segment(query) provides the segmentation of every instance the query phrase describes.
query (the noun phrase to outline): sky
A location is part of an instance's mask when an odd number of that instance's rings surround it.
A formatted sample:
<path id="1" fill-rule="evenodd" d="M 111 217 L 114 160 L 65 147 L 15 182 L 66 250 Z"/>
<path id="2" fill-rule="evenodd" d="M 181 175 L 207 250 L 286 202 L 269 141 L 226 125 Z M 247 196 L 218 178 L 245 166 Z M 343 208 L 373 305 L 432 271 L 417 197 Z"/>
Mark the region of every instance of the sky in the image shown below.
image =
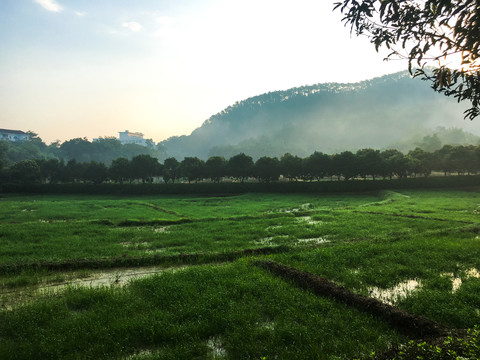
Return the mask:
<path id="1" fill-rule="evenodd" d="M 0 128 L 35 131 L 46 143 L 77 138 L 118 137 L 118 132 L 126 130 L 140 132 L 157 142 L 176 135 L 188 135 L 210 117 L 238 101 L 268 92 L 306 85 L 329 82 L 355 82 L 407 69 L 405 61 L 384 61 L 385 53 L 377 53 L 367 38 L 351 36 L 349 28 L 344 28 L 339 11 L 332 12 L 334 1 L 326 0 L 16 0 L 0 0 Z"/>

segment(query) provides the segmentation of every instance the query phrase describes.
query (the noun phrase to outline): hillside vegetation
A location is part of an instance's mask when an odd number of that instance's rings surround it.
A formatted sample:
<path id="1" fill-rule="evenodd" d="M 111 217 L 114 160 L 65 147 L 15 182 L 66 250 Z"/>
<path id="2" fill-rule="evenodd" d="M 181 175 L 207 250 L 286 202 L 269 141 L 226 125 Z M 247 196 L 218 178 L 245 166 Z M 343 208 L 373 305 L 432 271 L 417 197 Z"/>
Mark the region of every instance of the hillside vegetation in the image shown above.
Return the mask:
<path id="1" fill-rule="evenodd" d="M 263 156 L 280 156 L 287 152 L 303 157 L 315 151 L 330 153 L 347 150 L 355 150 L 366 147 L 383 148 L 414 138 L 413 142 L 421 141 L 423 136 L 430 135 L 440 126 L 447 127 L 458 126 L 470 131 L 479 128 L 462 120 L 464 107 L 453 100 L 432 92 L 427 83 L 417 79 L 412 79 L 406 71 L 352 84 L 327 83 L 301 87 L 267 93 L 238 102 L 206 120 L 202 125 L 187 136 L 173 137 L 162 142 L 169 156 L 179 158 L 186 156 L 197 156 L 205 159 L 213 155 L 228 157 L 243 152 L 255 158 Z"/>

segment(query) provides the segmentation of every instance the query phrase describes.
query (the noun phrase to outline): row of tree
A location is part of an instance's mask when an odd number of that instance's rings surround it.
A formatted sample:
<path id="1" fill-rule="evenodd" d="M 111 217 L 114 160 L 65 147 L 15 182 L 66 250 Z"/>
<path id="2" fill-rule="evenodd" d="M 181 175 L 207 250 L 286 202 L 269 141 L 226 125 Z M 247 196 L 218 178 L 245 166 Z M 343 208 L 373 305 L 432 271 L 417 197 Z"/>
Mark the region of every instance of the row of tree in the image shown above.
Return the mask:
<path id="1" fill-rule="evenodd" d="M 164 160 L 166 156 L 165 148 L 161 145 L 155 145 L 152 141 L 147 141 L 147 146 L 143 146 L 136 144 L 122 144 L 118 139 L 111 137 L 100 138 L 91 142 L 84 138 L 75 138 L 61 143 L 57 141 L 47 145 L 34 132 L 28 132 L 30 136 L 30 140 L 26 141 L 13 142 L 7 141 L 0 141 L 0 161 L 9 166 L 22 160 L 49 159 L 54 159 L 68 161 L 74 159 L 78 162 L 89 162 L 94 161 L 103 163 L 108 166 L 115 159 L 122 157 L 130 159 L 137 155 L 146 154 Z"/>
<path id="2" fill-rule="evenodd" d="M 213 156 L 204 161 L 196 157 L 186 157 L 181 162 L 171 157 L 160 163 L 157 158 L 144 154 L 135 156 L 130 160 L 124 157 L 120 157 L 112 161 L 109 167 L 100 162 L 79 162 L 73 159 L 66 163 L 59 159 L 22 160 L 0 172 L 0 179 L 4 182 L 22 182 L 29 183 L 36 182 L 53 183 L 88 182 L 97 184 L 109 181 L 119 183 L 136 181 L 149 182 L 160 179 L 167 183 L 173 183 L 177 181 L 194 182 L 207 180 L 217 183 L 225 179 L 243 182 L 252 179 L 262 182 L 278 181 L 281 176 L 290 181 L 304 180 L 309 181 L 330 178 L 349 180 L 356 178 L 390 179 L 394 177 L 403 178 L 410 176 L 429 176 L 433 171 L 442 172 L 446 175 L 450 173 L 471 174 L 480 172 L 480 146 L 456 146 L 446 145 L 434 152 L 427 152 L 419 148 L 412 150 L 406 154 L 394 149 L 381 151 L 369 148 L 359 150 L 355 153 L 346 151 L 331 156 L 317 151 L 304 159 L 287 153 L 280 158 L 264 156 L 255 161 L 249 156 L 242 153 L 234 156 L 227 160 L 223 157 Z"/>

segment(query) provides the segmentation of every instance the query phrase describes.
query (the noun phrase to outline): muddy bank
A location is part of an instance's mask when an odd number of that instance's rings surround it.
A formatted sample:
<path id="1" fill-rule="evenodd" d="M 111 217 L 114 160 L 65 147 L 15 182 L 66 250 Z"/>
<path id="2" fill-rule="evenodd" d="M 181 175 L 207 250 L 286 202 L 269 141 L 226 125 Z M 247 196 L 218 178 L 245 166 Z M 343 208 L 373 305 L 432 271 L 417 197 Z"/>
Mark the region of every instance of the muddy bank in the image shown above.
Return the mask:
<path id="1" fill-rule="evenodd" d="M 41 270 L 57 271 L 87 269 L 104 269 L 111 268 L 151 266 L 158 265 L 169 266 L 187 264 L 205 264 L 215 262 L 224 262 L 231 261 L 245 256 L 262 255 L 286 252 L 291 249 L 286 246 L 269 246 L 267 247 L 248 249 L 237 251 L 214 253 L 196 253 L 186 254 L 164 255 L 153 254 L 148 256 L 136 257 L 126 256 L 105 258 L 89 259 L 71 259 L 56 261 L 43 261 L 15 264 L 0 264 L 0 274 L 12 274 L 19 273 L 24 270 L 32 270 L 36 271 Z"/>
<path id="2" fill-rule="evenodd" d="M 410 337 L 422 338 L 429 337 L 437 337 L 446 334 L 448 329 L 442 325 L 435 322 L 424 317 L 408 313 L 393 306 L 385 304 L 378 300 L 354 293 L 342 286 L 340 286 L 324 278 L 283 265 L 269 261 L 255 261 L 256 265 L 268 270 L 274 274 L 286 279 L 290 280 L 302 288 L 307 289 L 320 296 L 328 297 L 380 318 Z"/>
<path id="3" fill-rule="evenodd" d="M 95 288 L 107 286 L 123 286 L 128 285 L 131 280 L 139 279 L 156 274 L 180 271 L 188 267 L 184 266 L 168 267 L 162 267 L 156 266 L 146 267 L 130 268 L 110 269 L 102 271 L 90 272 L 86 275 L 83 273 L 65 273 L 60 272 L 43 278 L 39 283 L 29 286 L 29 285 L 7 290 L 4 289 L 0 294 L 0 308 L 10 310 L 17 306 L 45 295 L 51 294 L 55 294 L 69 287 L 80 287 Z M 64 276 L 66 280 L 56 280 L 55 276 L 59 275 Z"/>

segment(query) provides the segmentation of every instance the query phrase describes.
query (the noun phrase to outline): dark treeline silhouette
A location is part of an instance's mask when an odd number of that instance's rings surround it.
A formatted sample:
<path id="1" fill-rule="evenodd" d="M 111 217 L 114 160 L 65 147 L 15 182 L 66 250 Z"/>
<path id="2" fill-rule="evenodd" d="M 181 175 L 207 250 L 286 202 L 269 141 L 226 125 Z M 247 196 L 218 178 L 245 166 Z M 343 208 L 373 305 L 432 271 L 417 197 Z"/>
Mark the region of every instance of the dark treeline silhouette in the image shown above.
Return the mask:
<path id="1" fill-rule="evenodd" d="M 369 148 L 359 150 L 355 152 L 347 151 L 331 155 L 315 152 L 307 157 L 303 158 L 287 153 L 280 158 L 264 156 L 254 162 L 252 157 L 241 153 L 227 159 L 215 155 L 204 161 L 196 157 L 186 157 L 181 161 L 168 157 L 162 164 L 157 158 L 147 154 L 138 155 L 131 158 L 119 157 L 110 162 L 109 166 L 97 161 L 83 162 L 72 159 L 66 162 L 59 159 L 21 160 L 8 167 L 0 161 L 0 181 L 4 183 L 89 183 L 98 184 L 106 182 L 122 183 L 129 182 L 147 183 L 158 182 L 174 183 L 179 182 L 210 182 L 233 181 L 237 182 L 254 181 L 266 183 L 282 180 L 293 182 L 298 181 L 320 181 L 324 179 L 348 181 L 355 179 L 386 179 L 428 176 L 435 172 L 441 172 L 446 176 L 450 174 L 474 174 L 480 171 L 480 146 L 446 145 L 436 151 L 430 152 L 417 148 L 405 154 L 395 149 L 381 151 Z"/>
<path id="2" fill-rule="evenodd" d="M 7 141 L 0 141 L 0 162 L 3 162 L 4 166 L 10 166 L 22 160 L 51 159 L 62 160 L 67 162 L 73 159 L 81 163 L 94 161 L 108 165 L 114 160 L 120 157 L 124 157 L 130 159 L 138 155 L 146 154 L 161 159 L 165 159 L 165 148 L 161 145 L 156 145 L 151 142 L 147 142 L 147 146 L 143 146 L 136 144 L 122 144 L 118 139 L 111 137 L 100 138 L 91 142 L 84 138 L 75 138 L 61 143 L 57 141 L 47 145 L 34 132 L 28 132 L 30 136 L 30 140 L 26 141 L 13 142 Z"/>

